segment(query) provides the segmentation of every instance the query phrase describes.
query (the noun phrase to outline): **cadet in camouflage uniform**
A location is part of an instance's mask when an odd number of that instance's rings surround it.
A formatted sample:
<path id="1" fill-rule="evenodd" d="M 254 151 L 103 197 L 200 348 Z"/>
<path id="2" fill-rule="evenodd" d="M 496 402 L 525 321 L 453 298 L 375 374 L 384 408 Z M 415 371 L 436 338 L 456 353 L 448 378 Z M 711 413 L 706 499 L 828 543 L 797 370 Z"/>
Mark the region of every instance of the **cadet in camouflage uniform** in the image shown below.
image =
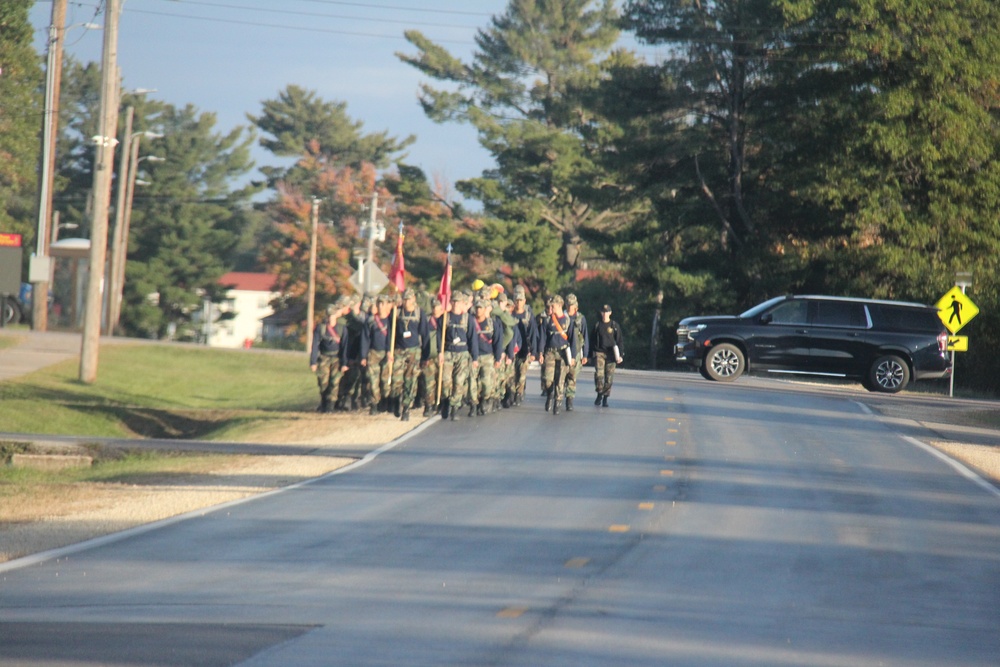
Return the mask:
<path id="1" fill-rule="evenodd" d="M 513 310 L 511 314 L 516 321 L 520 339 L 519 348 L 515 351 L 513 373 L 511 385 L 513 393 L 510 404 L 516 406 L 522 404 L 526 386 L 527 376 L 531 361 L 533 361 L 536 348 L 536 336 L 537 324 L 531 309 L 527 304 L 525 289 L 519 285 L 514 288 L 513 297 Z"/>
<path id="2" fill-rule="evenodd" d="M 470 416 L 476 413 L 483 415 L 492 410 L 492 404 L 496 396 L 496 374 L 502 363 L 503 349 L 502 339 L 503 335 L 502 324 L 499 317 L 492 315 L 493 307 L 490 301 L 478 298 L 475 303 L 475 341 L 473 346 L 478 352 L 479 361 L 478 368 L 472 372 L 472 406 L 470 406 Z"/>
<path id="3" fill-rule="evenodd" d="M 438 363 L 438 354 L 441 347 L 441 337 L 440 332 L 445 311 L 441 301 L 436 297 L 431 300 L 432 314 L 427 318 L 428 332 L 425 342 L 425 348 L 422 365 L 423 404 L 424 404 L 423 416 L 428 416 L 439 409 L 438 391 L 440 367 Z"/>
<path id="4" fill-rule="evenodd" d="M 452 311 L 444 316 L 444 325 L 442 329 L 442 346 L 437 359 L 442 368 L 444 386 L 443 395 L 448 395 L 450 420 L 459 419 L 458 412 L 466 400 L 470 400 L 470 372 L 474 367 L 478 367 L 478 350 L 475 341 L 474 317 L 469 314 L 467 301 L 464 294 L 455 291 L 452 296 Z"/>
<path id="5" fill-rule="evenodd" d="M 344 297 L 340 297 L 336 304 L 328 306 L 326 310 L 326 318 L 317 325 L 312 338 L 312 347 L 310 357 L 310 369 L 316 375 L 320 393 L 321 401 L 317 411 L 323 413 L 329 412 L 338 401 L 341 382 L 344 374 L 348 370 L 347 361 L 347 353 L 349 336 L 345 322 L 341 317 L 349 312 L 348 300 Z"/>
<path id="6" fill-rule="evenodd" d="M 573 363 L 569 365 L 566 382 L 566 411 L 574 411 L 573 403 L 576 393 L 577 380 L 580 375 L 582 368 L 588 361 L 590 345 L 589 340 L 589 329 L 585 316 L 580 312 L 578 300 L 575 294 L 570 293 L 566 298 L 567 309 L 566 314 L 571 318 L 574 335 L 574 358 Z"/>
<path id="7" fill-rule="evenodd" d="M 552 409 L 552 415 L 557 415 L 560 410 L 569 365 L 575 357 L 574 341 L 575 337 L 571 318 L 563 312 L 563 298 L 557 294 L 549 298 L 551 308 L 540 337 L 540 350 L 543 361 L 543 370 L 542 374 L 546 395 L 546 410 Z"/>
<path id="8" fill-rule="evenodd" d="M 391 324 L 390 318 L 393 308 L 392 299 L 387 295 L 380 295 L 377 299 L 376 312 L 362 332 L 361 357 L 361 364 L 366 367 L 369 380 L 369 414 L 377 415 L 383 398 L 387 398 L 391 387 L 392 359 L 389 352 L 391 332 L 389 328 Z"/>
<path id="9" fill-rule="evenodd" d="M 348 340 L 346 356 L 348 369 L 342 381 L 342 385 L 337 407 L 343 409 L 357 410 L 361 404 L 362 400 L 366 400 L 362 378 L 366 373 L 361 363 L 361 342 L 363 329 L 366 325 L 366 315 L 362 311 L 362 299 L 356 295 L 348 298 L 349 308 L 345 317 L 348 334 Z"/>
<path id="10" fill-rule="evenodd" d="M 390 397 L 399 402 L 399 416 L 402 421 L 409 421 L 409 412 L 413 404 L 417 388 L 417 381 L 428 335 L 427 319 L 422 310 L 417 307 L 415 290 L 408 288 L 402 294 L 403 305 L 395 309 L 394 317 L 395 331 L 395 343 L 393 353 L 392 378 Z"/>

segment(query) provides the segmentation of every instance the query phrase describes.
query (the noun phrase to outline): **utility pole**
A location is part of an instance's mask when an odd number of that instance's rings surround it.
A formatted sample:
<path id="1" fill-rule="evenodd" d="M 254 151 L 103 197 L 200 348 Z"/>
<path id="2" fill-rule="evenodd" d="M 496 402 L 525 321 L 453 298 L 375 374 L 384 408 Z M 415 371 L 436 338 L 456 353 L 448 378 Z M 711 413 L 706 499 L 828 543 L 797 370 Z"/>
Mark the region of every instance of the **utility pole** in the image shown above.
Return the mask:
<path id="1" fill-rule="evenodd" d="M 118 173 L 117 194 L 115 209 L 115 221 L 112 238 L 111 261 L 109 265 L 110 279 L 106 281 L 103 332 L 107 335 L 112 335 L 115 327 L 115 305 L 117 290 L 118 265 L 122 242 L 121 235 L 124 222 L 126 195 L 129 179 L 130 153 L 129 149 L 134 119 L 134 106 L 130 105 L 126 108 L 124 137 L 125 141 L 121 149 Z"/>
<path id="2" fill-rule="evenodd" d="M 105 273 L 111 181 L 111 167 L 114 157 L 114 145 L 116 140 L 118 112 L 118 34 L 121 0 L 105 0 L 104 39 L 102 53 L 102 80 L 99 113 L 100 118 L 99 133 L 95 138 L 96 146 L 93 181 L 93 208 L 91 222 L 89 270 L 85 305 L 79 379 L 88 385 L 96 381 L 97 374 L 102 312 L 102 291 Z"/>
<path id="3" fill-rule="evenodd" d="M 46 74 L 45 107 L 43 117 L 42 148 L 42 159 L 39 182 L 39 204 L 35 260 L 38 266 L 32 274 L 32 278 L 45 278 L 33 281 L 32 314 L 32 330 L 46 332 L 48 324 L 48 300 L 50 268 L 51 260 L 48 256 L 50 234 L 48 230 L 53 216 L 52 205 L 59 118 L 63 40 L 65 32 L 67 0 L 53 0 L 47 57 Z"/>
<path id="4" fill-rule="evenodd" d="M 378 194 L 377 189 L 373 193 L 372 198 L 367 243 L 366 264 L 363 276 L 363 295 L 370 295 L 371 289 L 371 271 L 373 264 L 376 230 L 378 206 Z"/>
<path id="5" fill-rule="evenodd" d="M 309 261 L 309 271 L 307 297 L 307 320 L 306 343 L 306 353 L 311 355 L 313 331 L 315 324 L 316 265 L 317 261 L 318 229 L 318 212 L 321 199 L 313 197 L 312 201 L 311 218 L 311 235 Z"/>

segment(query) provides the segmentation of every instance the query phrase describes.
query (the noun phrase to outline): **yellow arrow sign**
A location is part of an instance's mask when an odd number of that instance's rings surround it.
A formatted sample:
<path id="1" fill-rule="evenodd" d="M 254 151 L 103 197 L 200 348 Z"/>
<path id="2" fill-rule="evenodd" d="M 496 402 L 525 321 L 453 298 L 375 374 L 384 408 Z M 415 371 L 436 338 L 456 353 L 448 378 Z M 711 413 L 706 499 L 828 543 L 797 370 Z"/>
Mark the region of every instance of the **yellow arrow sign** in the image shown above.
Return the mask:
<path id="1" fill-rule="evenodd" d="M 979 313 L 979 309 L 959 287 L 955 286 L 944 295 L 937 303 L 939 317 L 947 329 L 954 335 L 961 329 Z"/>
<path id="2" fill-rule="evenodd" d="M 958 351 L 966 352 L 968 351 L 969 339 L 967 336 L 949 336 L 947 350 L 951 351 L 960 352 Z"/>

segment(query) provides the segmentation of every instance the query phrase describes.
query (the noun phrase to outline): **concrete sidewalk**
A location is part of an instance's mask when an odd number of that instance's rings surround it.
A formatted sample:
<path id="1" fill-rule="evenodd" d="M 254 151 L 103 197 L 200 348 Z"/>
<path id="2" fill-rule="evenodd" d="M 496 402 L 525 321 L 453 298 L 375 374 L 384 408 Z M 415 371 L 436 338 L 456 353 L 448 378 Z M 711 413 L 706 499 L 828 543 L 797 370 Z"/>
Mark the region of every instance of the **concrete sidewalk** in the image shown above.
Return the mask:
<path id="1" fill-rule="evenodd" d="M 82 333 L 39 332 L 23 329 L 0 329 L 0 342 L 14 341 L 13 345 L 0 348 L 0 382 L 24 376 L 57 363 L 73 359 L 79 360 L 82 342 Z"/>

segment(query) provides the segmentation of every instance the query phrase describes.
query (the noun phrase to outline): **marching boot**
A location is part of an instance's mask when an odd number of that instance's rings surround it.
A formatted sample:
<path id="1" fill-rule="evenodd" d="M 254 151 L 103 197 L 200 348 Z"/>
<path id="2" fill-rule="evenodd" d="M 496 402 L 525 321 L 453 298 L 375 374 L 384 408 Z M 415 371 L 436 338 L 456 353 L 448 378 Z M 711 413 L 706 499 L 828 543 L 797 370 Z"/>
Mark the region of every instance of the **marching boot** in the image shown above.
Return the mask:
<path id="1" fill-rule="evenodd" d="M 566 408 L 567 412 L 570 412 L 574 411 L 573 402 L 573 398 L 571 397 L 567 397 L 566 400 Z"/>
<path id="2" fill-rule="evenodd" d="M 545 394 L 546 398 L 545 406 L 545 410 L 547 411 L 551 410 L 553 397 L 552 396 L 552 392 L 551 390 Z"/>
<path id="3" fill-rule="evenodd" d="M 404 422 L 409 421 L 410 417 L 409 412 L 409 408 L 405 407 L 403 407 L 401 411 L 401 413 L 400 420 Z"/>
<path id="4" fill-rule="evenodd" d="M 468 415 L 471 418 L 476 416 L 476 411 L 477 407 L 475 403 L 470 403 Z"/>
<path id="5" fill-rule="evenodd" d="M 602 407 L 608 407 L 608 395 L 604 395 L 602 398 Z"/>
<path id="6" fill-rule="evenodd" d="M 596 406 L 600 406 L 602 402 L 602 396 L 599 392 L 595 398 L 594 405 Z"/>
<path id="7" fill-rule="evenodd" d="M 315 411 L 318 413 L 324 413 L 327 411 L 327 407 L 328 399 L 322 396 L 321 395 L 321 400 Z"/>
<path id="8" fill-rule="evenodd" d="M 430 403 L 425 403 L 423 409 L 423 417 L 427 417 L 431 414 L 432 410 L 432 405 L 431 407 Z"/>
<path id="9" fill-rule="evenodd" d="M 401 413 L 402 409 L 401 404 L 401 397 L 397 397 L 395 398 L 389 399 L 393 406 L 393 412 L 396 417 L 401 417 Z"/>
<path id="10" fill-rule="evenodd" d="M 357 411 L 359 408 L 359 404 L 357 398 L 352 397 L 350 403 L 350 410 L 353 411 Z"/>
<path id="11" fill-rule="evenodd" d="M 487 413 L 485 405 L 486 401 L 485 399 L 479 402 L 476 412 L 478 416 L 485 416 Z"/>
<path id="12" fill-rule="evenodd" d="M 558 415 L 560 411 L 560 405 L 561 401 L 559 397 L 555 397 L 557 398 L 553 401 L 552 408 L 552 415 Z"/>
<path id="13" fill-rule="evenodd" d="M 378 414 L 379 413 L 378 404 L 374 402 L 372 402 L 369 406 L 369 415 L 374 416 Z"/>
<path id="14" fill-rule="evenodd" d="M 449 408 L 449 417 L 451 421 L 456 421 L 460 420 L 460 416 L 458 415 L 458 411 L 459 405 L 452 404 Z"/>

